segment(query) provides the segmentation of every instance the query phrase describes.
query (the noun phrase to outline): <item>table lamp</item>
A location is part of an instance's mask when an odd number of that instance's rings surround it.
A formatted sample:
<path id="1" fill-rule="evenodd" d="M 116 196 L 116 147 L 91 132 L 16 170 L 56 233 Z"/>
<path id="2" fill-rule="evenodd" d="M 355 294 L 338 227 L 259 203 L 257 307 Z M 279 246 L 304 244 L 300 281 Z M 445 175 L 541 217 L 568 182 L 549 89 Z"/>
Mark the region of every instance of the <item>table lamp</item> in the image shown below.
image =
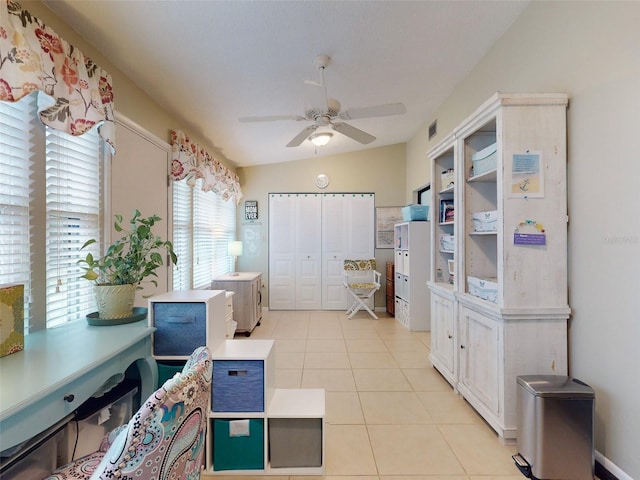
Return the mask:
<path id="1" fill-rule="evenodd" d="M 237 257 L 243 255 L 243 245 L 242 241 L 230 241 L 228 244 L 228 255 L 234 257 L 234 272 L 230 274 L 237 277 L 238 273 L 236 270 L 237 261 Z"/>

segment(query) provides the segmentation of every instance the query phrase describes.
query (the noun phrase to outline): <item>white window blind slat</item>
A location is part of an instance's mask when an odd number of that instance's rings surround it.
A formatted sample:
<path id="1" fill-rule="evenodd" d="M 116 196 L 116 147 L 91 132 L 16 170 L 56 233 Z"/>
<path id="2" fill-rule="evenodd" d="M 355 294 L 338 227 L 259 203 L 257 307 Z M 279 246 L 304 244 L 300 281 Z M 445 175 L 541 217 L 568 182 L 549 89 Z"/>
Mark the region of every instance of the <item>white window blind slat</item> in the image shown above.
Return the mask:
<path id="1" fill-rule="evenodd" d="M 31 260 L 29 210 L 32 160 L 30 151 L 31 139 L 29 124 L 35 111 L 35 97 L 29 96 L 16 103 L 0 102 L 0 269 L 0 284 L 23 283 L 25 290 L 25 332 L 28 332 L 29 325 L 30 269 Z"/>
<path id="2" fill-rule="evenodd" d="M 226 202 L 213 192 L 203 192 L 198 183 L 195 187 L 189 187 L 185 181 L 173 183 L 173 243 L 178 259 L 178 266 L 174 269 L 173 284 L 175 290 L 209 288 L 213 277 L 230 272 L 233 267 L 232 258 L 227 255 L 227 243 L 235 238 L 235 207 L 233 202 Z"/>
<path id="3" fill-rule="evenodd" d="M 100 239 L 100 183 L 101 161 L 100 148 L 101 142 L 95 129 L 86 133 L 81 137 L 73 137 L 63 132 L 53 130 L 47 127 L 46 132 L 47 161 L 46 180 L 46 201 L 47 205 L 46 236 L 46 280 L 47 328 L 68 322 L 82 319 L 89 313 L 96 310 L 91 283 L 81 278 L 82 271 L 76 261 L 86 253 L 80 251 L 81 246 L 91 238 Z"/>

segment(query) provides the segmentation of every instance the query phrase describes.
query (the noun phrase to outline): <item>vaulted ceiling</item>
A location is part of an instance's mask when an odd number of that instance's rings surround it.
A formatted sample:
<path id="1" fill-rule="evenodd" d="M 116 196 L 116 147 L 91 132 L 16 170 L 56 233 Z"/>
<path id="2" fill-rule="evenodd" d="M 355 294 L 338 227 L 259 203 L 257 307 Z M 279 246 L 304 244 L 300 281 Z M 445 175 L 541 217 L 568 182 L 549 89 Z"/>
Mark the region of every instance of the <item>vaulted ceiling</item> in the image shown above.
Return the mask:
<path id="1" fill-rule="evenodd" d="M 337 154 L 409 141 L 423 124 L 432 120 L 434 112 L 527 6 L 527 0 L 374 1 L 266 0 L 160 0 L 149 1 L 94 0 L 45 0 L 45 4 L 191 131 L 210 141 L 216 151 L 236 166 L 248 166 Z M 377 138 L 365 146 L 325 125 L 315 130 L 335 133 L 327 146 L 316 147 L 306 140 L 296 147 L 285 146 L 314 121 L 289 119 L 266 122 L 240 122 L 239 117 L 280 115 L 295 117 L 315 108 L 323 110 L 326 103 L 324 88 L 318 86 L 322 74 L 313 61 L 321 53 L 331 58 L 323 73 L 327 96 L 337 99 L 344 110 L 395 103 L 405 104 L 406 114 L 340 120 Z"/>

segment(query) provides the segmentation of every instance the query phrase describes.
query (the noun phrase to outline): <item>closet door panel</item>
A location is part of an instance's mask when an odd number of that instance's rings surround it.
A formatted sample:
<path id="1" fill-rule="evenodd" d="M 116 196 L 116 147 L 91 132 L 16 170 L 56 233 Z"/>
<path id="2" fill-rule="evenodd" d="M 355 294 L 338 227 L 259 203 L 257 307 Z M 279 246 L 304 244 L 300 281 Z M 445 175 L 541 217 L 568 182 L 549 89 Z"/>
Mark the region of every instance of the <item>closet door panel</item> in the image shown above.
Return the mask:
<path id="1" fill-rule="evenodd" d="M 269 209 L 269 308 L 276 310 L 290 310 L 295 308 L 295 284 L 296 266 L 294 253 L 295 243 L 295 208 L 294 197 L 288 194 L 275 194 L 270 196 Z"/>
<path id="2" fill-rule="evenodd" d="M 322 201 L 322 309 L 327 310 L 346 310 L 346 291 L 343 285 L 343 262 L 346 257 L 347 245 L 347 194 L 323 194 Z"/>
<path id="3" fill-rule="evenodd" d="M 360 259 L 374 258 L 374 252 L 375 246 L 374 242 L 375 232 L 375 198 L 373 194 L 350 194 L 349 203 L 349 207 L 346 211 L 347 215 L 347 234 L 348 254 L 349 258 Z"/>
<path id="4" fill-rule="evenodd" d="M 296 250 L 295 308 L 303 310 L 321 309 L 321 243 L 322 239 L 321 232 L 321 194 L 298 194 L 295 201 L 296 228 L 295 226 Z"/>

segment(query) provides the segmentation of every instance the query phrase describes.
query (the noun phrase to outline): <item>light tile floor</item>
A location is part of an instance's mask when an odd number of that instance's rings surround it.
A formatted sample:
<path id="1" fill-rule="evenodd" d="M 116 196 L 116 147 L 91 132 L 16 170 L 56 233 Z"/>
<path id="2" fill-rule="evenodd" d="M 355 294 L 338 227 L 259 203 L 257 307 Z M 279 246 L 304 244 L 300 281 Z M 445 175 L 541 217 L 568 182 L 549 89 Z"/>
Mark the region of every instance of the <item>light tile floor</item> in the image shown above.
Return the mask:
<path id="1" fill-rule="evenodd" d="M 311 311 L 266 311 L 260 326 L 256 327 L 250 339 L 275 339 L 276 388 L 325 388 L 326 398 L 325 478 L 332 480 L 524 480 L 511 459 L 517 448 L 501 444 L 495 433 L 431 366 L 428 359 L 430 340 L 430 332 L 410 332 L 391 317 L 380 314 L 380 320 L 371 319 L 366 312 L 360 312 L 350 321 L 343 312 Z M 243 334 L 237 334 L 236 339 L 245 338 Z"/>

